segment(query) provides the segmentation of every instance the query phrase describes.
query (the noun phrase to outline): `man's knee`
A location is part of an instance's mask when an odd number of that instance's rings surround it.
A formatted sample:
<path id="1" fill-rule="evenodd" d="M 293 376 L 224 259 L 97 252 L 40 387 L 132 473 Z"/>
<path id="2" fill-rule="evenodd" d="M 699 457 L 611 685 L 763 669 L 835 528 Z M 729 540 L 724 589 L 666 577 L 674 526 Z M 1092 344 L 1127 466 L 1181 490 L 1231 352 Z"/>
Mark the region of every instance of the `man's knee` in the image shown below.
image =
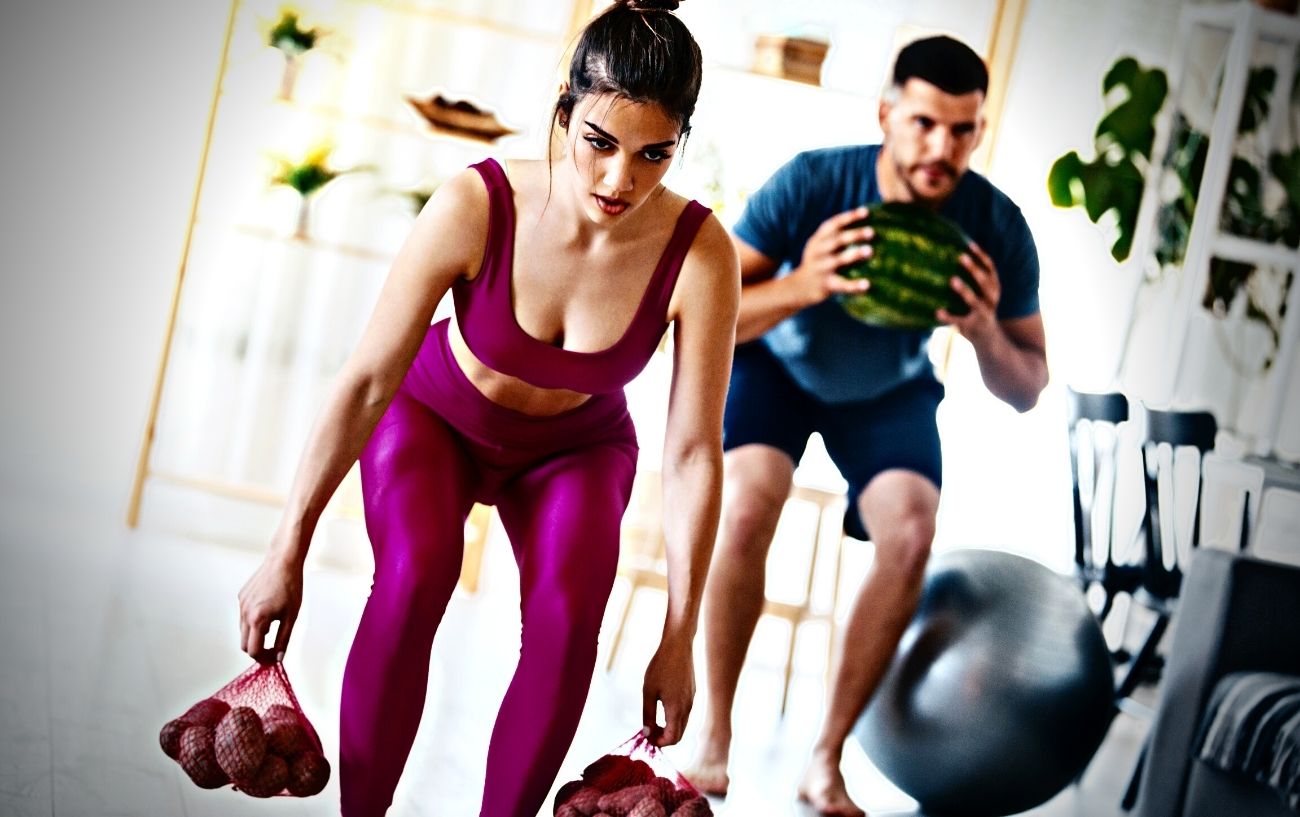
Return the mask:
<path id="1" fill-rule="evenodd" d="M 724 489 L 721 525 L 722 533 L 717 547 L 733 555 L 764 555 L 790 490 L 792 466 L 786 461 L 780 461 L 785 456 L 774 450 L 744 452 L 751 456 L 728 456 Z"/>
<path id="2" fill-rule="evenodd" d="M 882 485 L 868 488 L 859 499 L 859 506 L 865 517 L 871 516 L 868 525 L 875 548 L 875 559 L 878 569 L 894 574 L 907 583 L 919 583 L 927 566 L 935 531 L 938 492 L 929 482 L 912 475 L 901 475 L 892 486 Z M 887 493 L 879 488 L 890 488 Z M 870 512 L 874 504 L 876 513 Z"/>
<path id="3" fill-rule="evenodd" d="M 935 531 L 934 517 L 923 512 L 903 514 L 888 531 L 875 538 L 876 550 L 875 558 L 882 568 L 898 575 L 908 582 L 919 582 L 927 566 Z"/>

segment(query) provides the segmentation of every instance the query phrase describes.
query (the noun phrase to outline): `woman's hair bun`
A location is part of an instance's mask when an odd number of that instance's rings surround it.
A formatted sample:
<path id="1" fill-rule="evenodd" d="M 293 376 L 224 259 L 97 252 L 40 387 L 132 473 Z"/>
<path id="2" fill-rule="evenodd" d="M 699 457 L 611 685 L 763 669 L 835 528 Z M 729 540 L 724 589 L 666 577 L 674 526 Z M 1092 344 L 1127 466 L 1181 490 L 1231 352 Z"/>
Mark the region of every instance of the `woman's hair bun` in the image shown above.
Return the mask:
<path id="1" fill-rule="evenodd" d="M 624 0 L 626 6 L 632 10 L 644 12 L 649 11 L 674 11 L 679 7 L 681 0 Z"/>

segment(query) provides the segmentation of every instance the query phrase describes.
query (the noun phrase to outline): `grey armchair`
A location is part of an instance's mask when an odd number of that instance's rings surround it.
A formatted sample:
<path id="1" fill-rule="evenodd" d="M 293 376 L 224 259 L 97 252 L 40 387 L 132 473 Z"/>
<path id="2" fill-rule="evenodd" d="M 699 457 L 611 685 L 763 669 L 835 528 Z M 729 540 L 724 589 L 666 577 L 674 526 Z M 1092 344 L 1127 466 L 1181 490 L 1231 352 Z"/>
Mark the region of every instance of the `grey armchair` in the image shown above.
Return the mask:
<path id="1" fill-rule="evenodd" d="M 1297 817 L 1270 786 L 1225 772 L 1196 757 L 1203 720 L 1217 682 L 1231 672 L 1256 671 L 1300 675 L 1300 568 L 1211 549 L 1197 549 L 1185 578 L 1180 609 L 1176 616 L 1161 697 L 1148 741 L 1135 812 L 1138 817 L 1220 817 L 1234 814 L 1255 817 Z"/>

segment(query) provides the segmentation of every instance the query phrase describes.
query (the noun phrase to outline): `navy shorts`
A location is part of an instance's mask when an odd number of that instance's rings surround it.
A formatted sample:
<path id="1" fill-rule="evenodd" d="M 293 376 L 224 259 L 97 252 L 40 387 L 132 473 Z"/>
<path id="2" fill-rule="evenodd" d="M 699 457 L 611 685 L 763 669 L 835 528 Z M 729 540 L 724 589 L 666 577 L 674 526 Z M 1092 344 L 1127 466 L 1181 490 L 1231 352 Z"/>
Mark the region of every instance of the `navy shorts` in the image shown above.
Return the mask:
<path id="1" fill-rule="evenodd" d="M 766 444 L 785 452 L 796 465 L 800 461 L 812 432 L 820 432 L 831 459 L 848 483 L 848 506 L 845 517 L 845 532 L 858 539 L 869 539 L 857 507 L 857 497 L 874 476 L 888 469 L 906 469 L 920 474 L 941 486 L 941 452 L 935 412 L 944 394 L 943 385 L 931 378 L 915 379 L 873 399 L 840 404 L 824 404 L 802 389 L 787 373 L 763 343 L 755 341 L 736 347 L 724 418 L 724 451 L 748 444 Z"/>

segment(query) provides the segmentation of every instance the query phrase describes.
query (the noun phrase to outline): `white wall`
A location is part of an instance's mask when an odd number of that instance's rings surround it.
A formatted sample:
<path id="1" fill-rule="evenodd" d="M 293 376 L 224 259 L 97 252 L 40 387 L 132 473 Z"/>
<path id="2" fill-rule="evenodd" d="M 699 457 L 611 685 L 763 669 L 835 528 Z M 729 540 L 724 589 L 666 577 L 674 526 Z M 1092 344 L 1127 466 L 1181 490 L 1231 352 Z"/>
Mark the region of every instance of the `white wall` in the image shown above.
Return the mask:
<path id="1" fill-rule="evenodd" d="M 6 3 L 0 6 L 0 261 L 4 274 L 0 302 L 0 374 L 4 396 L 0 432 L 0 491 L 9 502 L 55 502 L 70 511 L 92 507 L 121 514 L 146 409 L 187 214 L 226 15 L 226 3 L 130 0 L 108 3 L 44 0 L 39 3 Z"/>
<path id="2" fill-rule="evenodd" d="M 1044 272 L 1041 292 L 1045 316 L 1049 323 L 1054 378 L 1082 388 L 1106 388 L 1116 366 L 1123 327 L 1128 319 L 1137 268 L 1128 264 L 1120 268 L 1108 253 L 1114 235 L 1089 221 L 1081 208 L 1063 210 L 1050 206 L 1045 181 L 1054 160 L 1074 149 L 1088 162 L 1095 156 L 1092 133 L 1105 110 L 1101 85 L 1104 74 L 1120 56 L 1133 55 L 1143 66 L 1168 68 L 1178 11 L 1188 0 L 1106 0 L 1085 4 L 1063 0 L 1032 0 L 1027 8 L 990 173 L 1021 204 L 1036 236 Z"/>
<path id="3" fill-rule="evenodd" d="M 132 0 L 107 5 L 51 0 L 38 4 L 5 4 L 0 25 L 0 187 L 4 211 L 0 226 L 5 289 L 0 301 L 4 396 L 0 473 L 5 495 L 89 505 L 121 514 L 147 405 L 188 206 L 226 12 L 225 2 L 190 3 Z M 1091 132 L 1102 111 L 1099 80 L 1116 57 L 1131 53 L 1146 63 L 1166 63 L 1179 0 L 1147 0 L 1140 5 L 1113 0 L 1083 6 L 1063 0 L 1030 0 L 1011 82 L 1007 98 L 990 175 L 1023 206 L 1039 242 L 1043 263 L 1043 299 L 1050 337 L 1055 388 L 1108 377 L 1132 280 L 1109 260 L 1106 237 L 1077 210 L 1057 211 L 1047 202 L 1044 180 L 1053 159 L 1070 149 L 1091 152 Z M 1027 418 L 987 405 L 996 427 L 971 444 L 969 471 L 950 474 L 949 486 L 978 483 L 979 465 L 1006 449 L 1000 440 L 1037 432 L 1053 440 L 1062 418 L 1058 390 Z M 1062 449 L 1018 468 L 1027 482 L 1062 476 Z M 892 30 L 901 19 L 888 3 L 873 5 L 874 17 L 855 5 L 854 24 Z M 991 520 L 985 534 L 966 522 L 969 539 L 992 539 L 997 529 Z M 850 6 L 824 2 L 817 12 L 829 19 Z M 1015 482 L 995 489 L 995 495 L 1017 495 Z M 921 25 L 938 24 L 932 2 Z"/>

